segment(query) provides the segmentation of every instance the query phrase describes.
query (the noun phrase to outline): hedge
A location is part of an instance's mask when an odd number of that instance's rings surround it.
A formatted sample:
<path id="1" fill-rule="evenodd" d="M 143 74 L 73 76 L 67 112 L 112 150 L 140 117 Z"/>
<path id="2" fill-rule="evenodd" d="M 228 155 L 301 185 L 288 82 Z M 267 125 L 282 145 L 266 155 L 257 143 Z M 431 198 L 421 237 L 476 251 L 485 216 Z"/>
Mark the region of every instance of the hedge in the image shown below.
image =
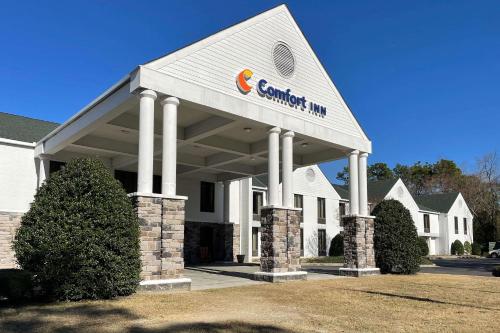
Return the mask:
<path id="1" fill-rule="evenodd" d="M 331 241 L 329 252 L 329 256 L 343 256 L 344 254 L 344 248 L 343 237 L 341 234 L 337 234 Z"/>
<path id="2" fill-rule="evenodd" d="M 459 240 L 455 240 L 451 245 L 451 254 L 454 255 L 463 255 L 464 253 L 464 247 L 461 241 Z"/>
<path id="3" fill-rule="evenodd" d="M 139 221 L 132 204 L 121 184 L 114 178 L 102 162 L 90 159 L 77 159 L 70 162 L 61 170 L 52 174 L 38 191 L 29 211 L 23 217 L 13 245 L 21 268 L 34 274 L 36 283 L 48 296 L 61 300 L 100 299 L 132 294 L 138 287 L 140 268 L 139 233 Z"/>

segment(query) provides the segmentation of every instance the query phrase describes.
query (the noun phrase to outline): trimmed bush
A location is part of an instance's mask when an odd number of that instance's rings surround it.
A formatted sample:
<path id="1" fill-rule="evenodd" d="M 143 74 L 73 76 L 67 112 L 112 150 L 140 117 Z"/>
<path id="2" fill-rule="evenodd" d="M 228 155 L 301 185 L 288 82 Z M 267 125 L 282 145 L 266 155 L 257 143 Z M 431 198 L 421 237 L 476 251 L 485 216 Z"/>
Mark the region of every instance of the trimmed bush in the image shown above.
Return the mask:
<path id="1" fill-rule="evenodd" d="M 469 241 L 465 241 L 463 246 L 464 248 L 464 252 L 467 254 L 472 254 L 472 246 L 470 242 Z"/>
<path id="2" fill-rule="evenodd" d="M 337 234 L 331 241 L 329 252 L 329 256 L 343 256 L 344 254 L 344 248 L 343 237 L 341 234 Z"/>
<path id="3" fill-rule="evenodd" d="M 376 217 L 375 222 L 374 245 L 375 249 L 376 263 L 382 273 L 407 274 L 413 274 L 419 271 L 420 257 L 421 253 L 418 244 L 418 238 L 416 229 L 410 213 L 398 200 L 384 200 L 374 208 L 373 213 Z"/>
<path id="4" fill-rule="evenodd" d="M 461 241 L 460 240 L 456 240 L 452 243 L 451 248 L 451 254 L 454 255 L 463 255 L 464 253 L 464 247 Z"/>
<path id="5" fill-rule="evenodd" d="M 38 191 L 29 211 L 24 215 L 14 243 L 14 247 L 19 264 L 23 269 L 34 273 L 36 283 L 49 296 L 61 300 L 100 299 L 132 294 L 136 289 L 139 281 L 140 265 L 139 238 L 139 222 L 131 202 L 120 183 L 114 178 L 102 162 L 90 159 L 77 159 L 70 162 L 61 170 L 52 174 Z"/>
<path id="6" fill-rule="evenodd" d="M 472 254 L 475 255 L 481 255 L 482 253 L 482 249 L 480 244 L 476 242 L 473 242 L 472 245 Z"/>
<path id="7" fill-rule="evenodd" d="M 423 237 L 418 237 L 418 246 L 420 251 L 420 255 L 423 257 L 428 256 L 429 254 L 429 248 L 426 239 Z"/>
<path id="8" fill-rule="evenodd" d="M 492 272 L 492 275 L 496 277 L 500 277 L 500 266 L 495 266 Z"/>

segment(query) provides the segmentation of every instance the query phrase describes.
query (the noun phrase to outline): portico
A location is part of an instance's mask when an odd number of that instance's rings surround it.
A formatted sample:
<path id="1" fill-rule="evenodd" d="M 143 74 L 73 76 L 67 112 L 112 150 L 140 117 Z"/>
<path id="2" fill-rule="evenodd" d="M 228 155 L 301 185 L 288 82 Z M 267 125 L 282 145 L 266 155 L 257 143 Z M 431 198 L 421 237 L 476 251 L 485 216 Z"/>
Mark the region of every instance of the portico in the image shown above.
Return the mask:
<path id="1" fill-rule="evenodd" d="M 160 284 L 171 286 L 176 282 L 186 285 L 183 274 L 186 239 L 192 226 L 197 228 L 205 222 L 224 226 L 227 257 L 233 260 L 240 250 L 236 245 L 250 237 L 239 229 L 240 213 L 228 198 L 242 196 L 242 190 L 234 186 L 232 181 L 266 174 L 268 182 L 266 206 L 261 210 L 262 242 L 261 272 L 256 277 L 269 281 L 306 277 L 300 270 L 299 209 L 294 208 L 293 170 L 298 167 L 349 158 L 351 211 L 344 224 L 355 223 L 357 227 L 346 238 L 346 272 L 374 268 L 371 233 L 373 221 L 368 215 L 366 193 L 366 160 L 371 150 L 371 144 L 285 6 L 279 6 L 266 12 L 175 52 L 141 65 L 63 124 L 37 143 L 34 154 L 39 160 L 39 179 L 42 183 L 50 160 L 63 162 L 75 157 L 88 156 L 101 159 L 124 185 L 135 204 L 141 223 L 142 277 L 145 287 Z M 270 87 L 283 87 L 283 92 L 293 91 L 295 100 L 270 94 L 258 94 L 257 83 L 265 78 Z M 203 198 L 199 184 L 209 194 Z M 363 242 L 358 241 L 364 231 Z M 360 252 L 365 256 L 358 261 Z M 223 200 L 213 200 L 220 195 Z"/>

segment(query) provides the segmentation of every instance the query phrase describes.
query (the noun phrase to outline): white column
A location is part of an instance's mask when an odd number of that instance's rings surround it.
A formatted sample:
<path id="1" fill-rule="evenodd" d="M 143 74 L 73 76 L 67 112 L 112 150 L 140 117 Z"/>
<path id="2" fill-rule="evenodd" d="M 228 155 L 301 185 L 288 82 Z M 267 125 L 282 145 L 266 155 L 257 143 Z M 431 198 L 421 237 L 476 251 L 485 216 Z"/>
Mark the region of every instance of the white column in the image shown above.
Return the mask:
<path id="1" fill-rule="evenodd" d="M 279 135 L 282 129 L 275 127 L 270 129 L 268 133 L 268 200 L 267 205 L 272 206 L 279 206 Z"/>
<path id="2" fill-rule="evenodd" d="M 167 97 L 160 102 L 163 107 L 163 137 L 162 160 L 162 194 L 174 196 L 176 195 L 176 175 L 177 153 L 177 108 L 179 104 L 179 100 L 174 97 Z"/>
<path id="3" fill-rule="evenodd" d="M 153 165 L 154 143 L 154 102 L 157 97 L 156 93 L 151 90 L 144 90 L 139 94 L 140 98 L 139 123 L 139 140 L 138 163 L 138 182 L 137 191 L 143 193 L 153 193 Z"/>
<path id="4" fill-rule="evenodd" d="M 367 163 L 368 153 L 360 153 L 358 166 L 359 168 L 358 172 L 359 176 L 359 212 L 361 216 L 368 216 L 369 214 L 368 208 L 367 187 Z"/>
<path id="5" fill-rule="evenodd" d="M 282 135 L 282 203 L 283 207 L 292 208 L 293 206 L 293 143 L 294 131 L 288 131 Z"/>
<path id="6" fill-rule="evenodd" d="M 359 197 L 358 174 L 358 159 L 359 151 L 355 150 L 349 153 L 349 183 L 350 211 L 350 215 L 359 215 Z"/>
<path id="7" fill-rule="evenodd" d="M 50 172 L 50 160 L 47 156 L 41 155 L 39 155 L 38 158 L 38 188 L 40 188 L 48 177 Z"/>
<path id="8" fill-rule="evenodd" d="M 230 219 L 230 186 L 231 182 L 229 181 L 224 181 L 224 186 L 223 184 L 224 190 L 224 216 L 224 222 L 228 223 L 231 222 Z"/>

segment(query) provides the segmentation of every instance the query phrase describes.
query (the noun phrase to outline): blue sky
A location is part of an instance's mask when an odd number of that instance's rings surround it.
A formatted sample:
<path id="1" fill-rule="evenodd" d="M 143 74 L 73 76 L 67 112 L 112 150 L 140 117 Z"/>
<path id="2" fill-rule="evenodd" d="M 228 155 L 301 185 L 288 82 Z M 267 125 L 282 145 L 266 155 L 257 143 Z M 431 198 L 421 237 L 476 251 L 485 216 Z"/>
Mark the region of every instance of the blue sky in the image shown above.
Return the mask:
<path id="1" fill-rule="evenodd" d="M 299 25 L 373 143 L 373 153 L 369 162 L 387 162 L 391 167 L 397 163 L 432 162 L 440 158 L 452 159 L 469 172 L 474 168 L 475 159 L 491 151 L 500 151 L 500 1 L 292 1 L 287 3 Z M 190 43 L 281 3 L 272 1 L 102 1 L 19 1 L 3 2 L 0 14 L 0 92 L 0 111 L 60 122 L 65 120 L 138 65 Z M 336 162 L 322 165 L 322 169 L 333 180 L 342 163 Z"/>

